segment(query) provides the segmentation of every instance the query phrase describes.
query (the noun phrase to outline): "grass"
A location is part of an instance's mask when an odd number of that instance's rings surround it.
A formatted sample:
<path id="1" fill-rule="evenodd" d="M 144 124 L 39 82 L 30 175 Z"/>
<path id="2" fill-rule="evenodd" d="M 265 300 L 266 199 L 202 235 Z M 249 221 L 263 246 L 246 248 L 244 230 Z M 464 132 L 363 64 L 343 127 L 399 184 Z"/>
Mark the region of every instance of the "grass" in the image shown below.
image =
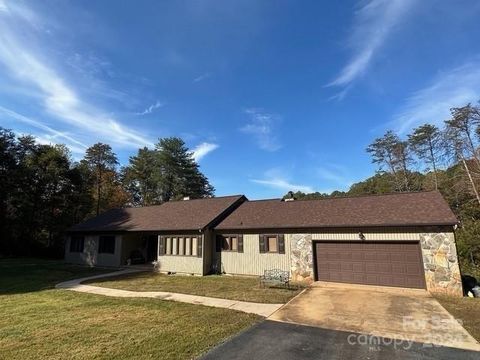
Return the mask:
<path id="1" fill-rule="evenodd" d="M 457 319 L 461 320 L 464 328 L 478 341 L 480 341 L 480 298 L 473 298 L 465 297 L 461 298 L 445 296 L 437 296 L 437 300 Z"/>
<path id="2" fill-rule="evenodd" d="M 163 291 L 196 295 L 260 303 L 285 303 L 300 292 L 301 288 L 297 286 L 293 286 L 289 289 L 282 287 L 260 287 L 258 278 L 249 277 L 213 275 L 201 277 L 193 276 L 167 275 L 149 272 L 124 275 L 114 278 L 97 279 L 85 282 L 93 285 L 111 288 L 138 291 Z"/>
<path id="3" fill-rule="evenodd" d="M 22 260 L 0 260 L 0 347 L 0 359 L 36 359 L 40 358 L 57 359 L 145 359 L 149 358 L 174 359 L 189 359 L 198 356 L 216 344 L 259 321 L 260 317 L 230 310 L 164 301 L 153 299 L 120 299 L 53 289 L 54 284 L 66 280 L 110 271 L 66 265 L 58 262 L 24 259 Z"/>

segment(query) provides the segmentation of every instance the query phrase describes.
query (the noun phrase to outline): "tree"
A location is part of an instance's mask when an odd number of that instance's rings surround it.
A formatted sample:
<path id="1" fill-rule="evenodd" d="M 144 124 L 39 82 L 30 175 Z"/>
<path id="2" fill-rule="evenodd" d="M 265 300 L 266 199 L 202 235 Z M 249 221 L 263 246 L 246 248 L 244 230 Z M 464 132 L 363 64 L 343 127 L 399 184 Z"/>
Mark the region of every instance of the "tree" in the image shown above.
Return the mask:
<path id="1" fill-rule="evenodd" d="M 440 155 L 440 151 L 442 150 L 442 133 L 435 125 L 425 124 L 415 129 L 414 129 L 412 133 L 408 135 L 408 141 L 411 148 L 417 156 L 432 168 L 434 177 L 435 189 L 438 189 L 438 180 L 437 173 L 438 159 Z"/>
<path id="2" fill-rule="evenodd" d="M 478 154 L 478 144 L 475 140 L 475 136 L 480 132 L 478 130 L 480 122 L 479 109 L 468 104 L 462 108 L 451 108 L 451 119 L 445 121 L 445 136 L 447 147 L 447 151 L 455 162 L 461 162 L 469 181 L 472 190 L 479 204 L 480 204 L 480 196 L 477 184 L 476 176 L 480 170 L 480 160 Z M 468 159 L 473 159 L 476 165 L 474 171 L 469 164 Z"/>
<path id="3" fill-rule="evenodd" d="M 480 168 L 480 157 L 478 153 L 478 136 L 480 133 L 480 108 L 469 104 L 465 106 L 451 109 L 451 119 L 445 121 L 446 129 L 450 136 L 457 142 L 455 145 L 457 150 L 461 151 L 462 155 L 466 158 L 473 158 L 477 164 L 477 167 Z"/>
<path id="4" fill-rule="evenodd" d="M 146 148 L 139 149 L 137 155 L 130 157 L 128 166 L 122 169 L 122 181 L 131 197 L 131 202 L 135 205 L 146 206 L 158 204 L 161 202 L 160 185 L 160 178 L 159 169 L 156 152 L 145 147 Z"/>
<path id="5" fill-rule="evenodd" d="M 8 241 L 12 233 L 12 222 L 11 213 L 9 210 L 12 199 L 12 195 L 14 191 L 16 182 L 15 179 L 18 169 L 17 155 L 18 147 L 14 132 L 0 127 L 0 239 L 4 239 L 0 243 L 0 253 L 11 253 L 11 241 Z"/>
<path id="6" fill-rule="evenodd" d="M 96 207 L 96 215 L 99 215 L 101 207 L 106 208 L 103 206 L 104 196 L 104 190 L 109 184 L 106 180 L 115 181 L 116 176 L 111 176 L 116 174 L 116 167 L 118 164 L 117 158 L 109 144 L 97 143 L 87 149 L 85 157 L 82 161 L 90 171 L 94 179 L 94 183 Z"/>
<path id="7" fill-rule="evenodd" d="M 214 193 L 214 188 L 209 182 L 205 175 L 199 170 L 199 166 L 194 160 L 192 152 L 188 150 L 183 140 L 175 137 L 160 139 L 156 146 L 156 155 L 158 167 L 158 171 L 155 176 L 156 181 L 161 185 L 160 197 L 162 202 L 168 201 L 174 199 L 180 199 L 186 196 L 193 198 L 211 197 Z"/>
<path id="8" fill-rule="evenodd" d="M 399 191 L 410 191 L 409 171 L 408 166 L 412 160 L 409 152 L 408 143 L 400 140 L 398 136 L 391 131 L 387 131 L 383 137 L 375 139 L 374 142 L 367 147 L 366 151 L 372 155 L 372 162 L 379 165 L 379 169 L 382 170 L 386 167 L 393 175 L 395 182 L 395 188 Z"/>

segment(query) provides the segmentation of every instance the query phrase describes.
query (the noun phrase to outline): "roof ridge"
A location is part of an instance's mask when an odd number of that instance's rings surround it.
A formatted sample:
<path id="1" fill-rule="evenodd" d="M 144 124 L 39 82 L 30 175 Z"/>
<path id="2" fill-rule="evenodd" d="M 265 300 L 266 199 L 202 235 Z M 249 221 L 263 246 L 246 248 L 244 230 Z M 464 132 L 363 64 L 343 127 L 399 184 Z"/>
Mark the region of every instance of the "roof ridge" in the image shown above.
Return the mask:
<path id="1" fill-rule="evenodd" d="M 167 201 L 157 206 L 160 206 L 169 203 L 184 202 L 188 202 L 202 200 L 210 200 L 228 198 L 241 197 L 246 195 L 241 194 L 237 194 L 235 195 L 229 195 L 208 197 L 191 199 L 187 200 L 180 199 L 178 200 L 173 200 Z M 158 205 L 154 205 L 152 206 L 156 206 Z"/>
<path id="2" fill-rule="evenodd" d="M 354 195 L 336 196 L 332 196 L 323 198 L 311 199 L 300 199 L 294 201 L 316 201 L 340 199 L 371 197 L 396 196 L 401 195 L 415 194 L 430 193 L 437 193 L 442 194 L 437 190 L 426 190 L 424 191 L 410 191 L 392 192 L 380 194 L 364 194 Z"/>

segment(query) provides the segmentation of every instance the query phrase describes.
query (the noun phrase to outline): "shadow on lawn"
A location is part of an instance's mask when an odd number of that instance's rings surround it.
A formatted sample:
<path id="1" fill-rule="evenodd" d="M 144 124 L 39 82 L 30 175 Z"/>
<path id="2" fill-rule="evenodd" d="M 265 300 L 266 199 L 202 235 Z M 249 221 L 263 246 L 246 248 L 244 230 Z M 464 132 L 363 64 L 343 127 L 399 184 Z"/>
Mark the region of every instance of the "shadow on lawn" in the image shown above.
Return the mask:
<path id="1" fill-rule="evenodd" d="M 53 289 L 57 283 L 68 280 L 112 271 L 112 270 L 93 268 L 69 264 L 59 261 L 35 259 L 4 259 L 0 261 L 0 295 L 19 294 L 39 291 Z"/>

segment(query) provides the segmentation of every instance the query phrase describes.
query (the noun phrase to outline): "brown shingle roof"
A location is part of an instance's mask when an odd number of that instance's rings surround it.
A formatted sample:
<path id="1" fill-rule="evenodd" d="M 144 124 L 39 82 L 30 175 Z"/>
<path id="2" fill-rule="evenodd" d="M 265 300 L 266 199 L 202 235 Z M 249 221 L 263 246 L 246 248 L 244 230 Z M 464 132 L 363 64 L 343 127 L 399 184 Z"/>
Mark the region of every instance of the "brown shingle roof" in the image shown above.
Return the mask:
<path id="1" fill-rule="evenodd" d="M 249 201 L 245 202 L 219 224 L 216 229 L 228 229 L 295 228 L 346 227 L 380 226 L 452 225 L 457 223 L 457 219 L 439 192 L 433 191 L 431 192 L 401 193 L 382 195 L 332 198 L 317 200 L 301 200 L 284 202 L 279 199 L 269 200 Z"/>
<path id="2" fill-rule="evenodd" d="M 132 208 L 112 209 L 98 216 L 70 228 L 69 231 L 79 231 L 163 231 L 195 230 L 202 229 L 214 221 L 223 213 L 233 205 L 246 199 L 243 195 L 236 195 L 212 198 L 167 202 L 161 205 L 136 208 Z"/>

